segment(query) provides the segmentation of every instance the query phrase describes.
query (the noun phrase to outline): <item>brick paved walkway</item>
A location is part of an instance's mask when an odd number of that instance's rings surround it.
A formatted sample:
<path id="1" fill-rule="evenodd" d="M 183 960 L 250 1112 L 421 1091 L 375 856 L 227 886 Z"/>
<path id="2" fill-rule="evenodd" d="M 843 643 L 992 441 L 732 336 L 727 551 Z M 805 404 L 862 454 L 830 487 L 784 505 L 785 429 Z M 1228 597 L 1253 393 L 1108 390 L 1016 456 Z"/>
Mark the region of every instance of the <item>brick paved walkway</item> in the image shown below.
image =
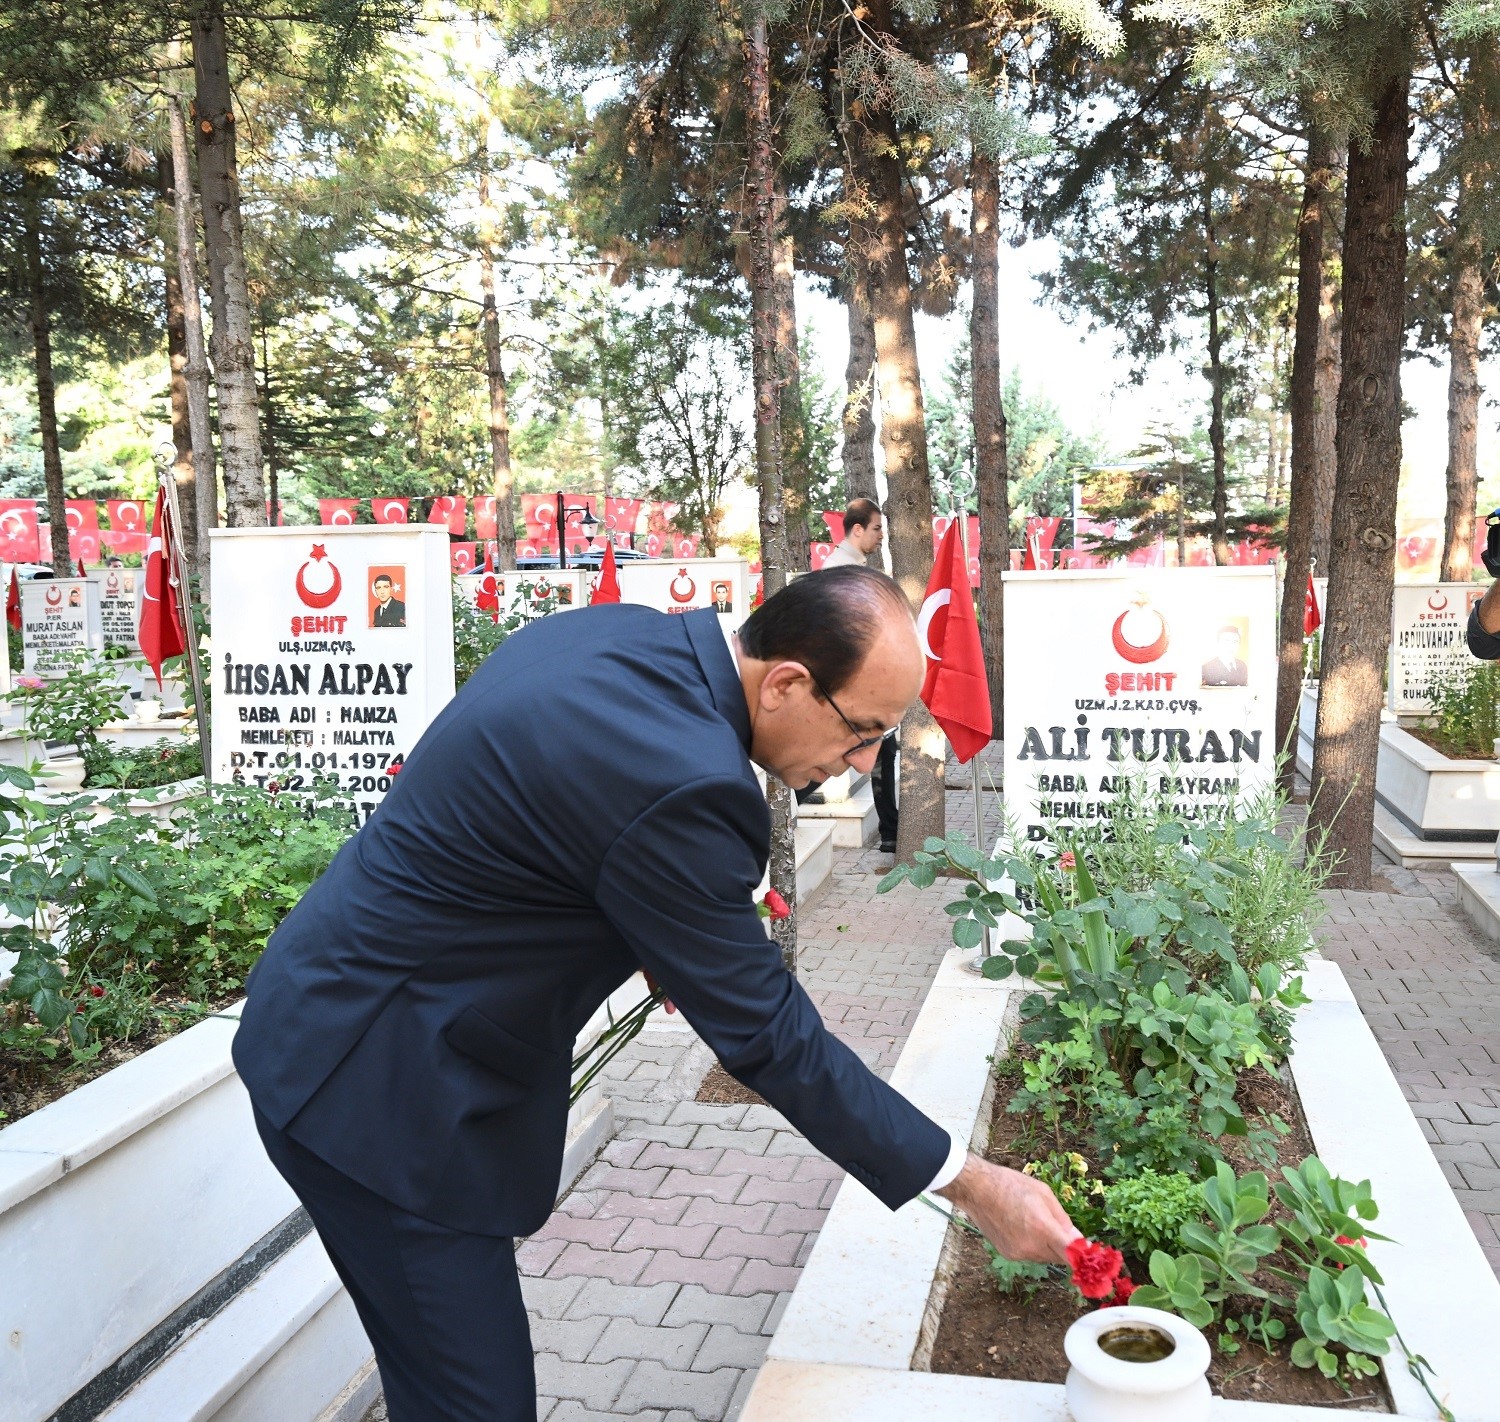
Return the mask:
<path id="1" fill-rule="evenodd" d="M 1391 868 L 1382 871 L 1398 894 L 1328 893 L 1330 912 L 1316 933 L 1325 954 L 1339 963 L 1489 1260 L 1500 1275 L 1500 953 L 1479 935 L 1457 905 L 1455 881 L 1446 864 L 1441 869 L 1410 871 Z"/>
<path id="2" fill-rule="evenodd" d="M 632 1417 L 645 1422 L 733 1422 L 843 1173 L 816 1155 L 772 1108 L 698 1104 L 692 1099 L 712 1057 L 681 1020 L 648 1030 L 615 1064 L 609 1089 L 615 1101 L 618 1133 L 545 1228 L 518 1248 L 537 1355 L 540 1422 Z M 1334 893 L 1317 937 L 1328 956 L 1339 961 L 1498 1273 L 1500 1266 L 1500 959 L 1462 918 L 1447 867 L 1439 871 L 1384 870 L 1398 894 Z M 803 914 L 800 977 L 834 1031 L 879 1072 L 888 1076 L 949 940 L 938 891 L 922 896 L 907 888 L 876 898 L 873 852 L 836 851 L 832 886 Z M 968 793 L 950 793 L 949 825 L 973 823 Z"/>

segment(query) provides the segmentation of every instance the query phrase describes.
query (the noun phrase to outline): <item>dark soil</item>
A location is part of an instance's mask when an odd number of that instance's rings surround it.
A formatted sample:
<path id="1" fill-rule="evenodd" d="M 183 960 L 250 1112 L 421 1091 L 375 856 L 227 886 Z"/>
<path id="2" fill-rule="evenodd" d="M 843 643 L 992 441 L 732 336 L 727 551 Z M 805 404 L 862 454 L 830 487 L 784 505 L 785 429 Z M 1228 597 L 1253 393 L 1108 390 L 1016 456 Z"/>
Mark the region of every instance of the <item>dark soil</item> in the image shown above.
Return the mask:
<path id="1" fill-rule="evenodd" d="M 732 1077 L 719 1063 L 715 1062 L 703 1080 L 694 1099 L 701 1103 L 725 1105 L 760 1105 L 767 1104 L 761 1096 Z"/>
<path id="2" fill-rule="evenodd" d="M 964 1231 L 941 1318 L 930 1367 L 935 1372 L 1053 1383 L 1064 1383 L 1068 1369 L 1062 1336 L 1084 1309 L 1071 1286 L 1058 1279 L 1041 1284 L 1028 1298 L 1021 1285 L 1011 1294 L 1002 1293 L 988 1274 L 986 1249 L 978 1239 Z M 1272 1355 L 1247 1342 L 1234 1355 L 1224 1355 L 1216 1346 L 1208 1377 L 1215 1393 L 1228 1399 L 1382 1412 L 1393 1411 L 1383 1379 L 1364 1380 L 1349 1394 L 1314 1370 L 1297 1368 L 1290 1362 L 1288 1342 Z M 1238 1099 L 1248 1119 L 1277 1115 L 1292 1129 L 1280 1142 L 1279 1163 L 1298 1163 L 1312 1151 L 1312 1143 L 1293 1090 L 1267 1072 L 1255 1071 L 1242 1078 Z M 1051 1149 L 1055 1143 L 1028 1134 L 1023 1119 L 1004 1110 L 1015 1086 L 1002 1079 L 997 1085 L 987 1159 L 1018 1169 Z M 1235 1151 L 1240 1143 L 1231 1138 L 1224 1154 L 1239 1172 L 1260 1167 Z M 1149 1277 L 1141 1260 L 1126 1260 L 1132 1278 L 1143 1282 Z M 1064 1149 L 1078 1149 L 1079 1142 L 1064 1140 Z"/>
<path id="3" fill-rule="evenodd" d="M 1405 726 L 1403 729 L 1430 748 L 1451 759 L 1494 760 L 1493 751 L 1480 748 L 1468 751 L 1456 751 L 1435 729 L 1423 727 Z"/>
<path id="4" fill-rule="evenodd" d="M 65 1049 L 52 1061 L 32 1057 L 20 1058 L 15 1054 L 0 1048 L 0 1130 L 46 1106 L 204 1019 L 200 1017 L 192 1019 L 167 1019 L 150 1025 L 140 1034 L 128 1040 L 109 1043 L 98 1056 L 85 1064 L 75 1064 Z M 210 1004 L 209 1012 L 219 1011 L 242 996 L 238 991 Z"/>

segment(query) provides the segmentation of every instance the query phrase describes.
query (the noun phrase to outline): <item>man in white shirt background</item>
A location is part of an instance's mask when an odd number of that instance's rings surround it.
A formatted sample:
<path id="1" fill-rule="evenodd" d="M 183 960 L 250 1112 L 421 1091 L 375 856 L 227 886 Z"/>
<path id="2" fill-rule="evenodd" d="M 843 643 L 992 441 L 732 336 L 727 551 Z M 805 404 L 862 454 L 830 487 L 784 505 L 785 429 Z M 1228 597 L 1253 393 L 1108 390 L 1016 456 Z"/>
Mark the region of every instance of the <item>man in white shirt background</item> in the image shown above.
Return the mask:
<path id="1" fill-rule="evenodd" d="M 879 551 L 884 537 L 883 514 L 878 504 L 867 498 L 857 498 L 849 503 L 844 514 L 844 538 L 833 550 L 823 565 L 823 570 L 850 565 L 864 566 L 873 555 L 877 570 L 880 565 Z M 880 853 L 893 855 L 896 847 L 898 816 L 896 800 L 897 770 L 897 739 L 892 737 L 883 742 L 871 775 L 871 788 L 877 815 Z M 799 803 L 821 803 L 821 796 L 811 789 L 798 794 Z M 878 867 L 881 873 L 890 866 L 882 864 Z"/>

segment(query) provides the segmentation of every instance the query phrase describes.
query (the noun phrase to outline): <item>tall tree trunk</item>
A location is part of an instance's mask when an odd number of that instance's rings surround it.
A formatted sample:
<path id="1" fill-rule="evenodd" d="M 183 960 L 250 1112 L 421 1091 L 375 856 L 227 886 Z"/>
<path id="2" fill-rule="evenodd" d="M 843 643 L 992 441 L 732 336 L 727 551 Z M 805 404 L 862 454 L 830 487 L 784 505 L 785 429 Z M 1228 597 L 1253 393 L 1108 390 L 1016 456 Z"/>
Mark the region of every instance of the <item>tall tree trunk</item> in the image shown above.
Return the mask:
<path id="1" fill-rule="evenodd" d="M 52 361 L 50 313 L 42 247 L 42 211 L 44 179 L 35 161 L 27 161 L 23 173 L 23 244 L 27 274 L 30 328 L 32 337 L 37 395 L 38 426 L 42 445 L 46 499 L 50 526 L 51 560 L 55 574 L 61 578 L 72 575 L 65 488 L 55 401 L 55 382 Z"/>
<path id="2" fill-rule="evenodd" d="M 1323 253 L 1319 316 L 1318 350 L 1314 380 L 1314 408 L 1311 438 L 1311 463 L 1314 494 L 1311 555 L 1315 575 L 1327 576 L 1331 532 L 1332 507 L 1337 465 L 1336 446 L 1337 411 L 1342 369 L 1342 344 L 1340 272 L 1343 232 L 1335 210 L 1335 191 L 1346 167 L 1347 151 L 1342 143 L 1330 145 L 1328 191 L 1323 200 Z"/>
<path id="3" fill-rule="evenodd" d="M 998 262 L 999 179 L 994 160 L 976 150 L 971 161 L 972 308 L 970 326 L 975 468 L 981 536 L 979 618 L 995 736 L 1003 736 L 1003 618 L 1002 573 L 1009 569 L 1009 525 L 1006 415 L 1002 396 L 999 321 Z"/>
<path id="4" fill-rule="evenodd" d="M 845 296 L 848 319 L 849 348 L 845 379 L 846 394 L 842 418 L 842 462 L 846 502 L 861 497 L 878 500 L 874 453 L 876 357 L 874 332 L 870 306 L 868 265 L 864 254 L 851 242 L 845 257 L 851 274 Z"/>
<path id="5" fill-rule="evenodd" d="M 1323 129 L 1315 123 L 1309 129 L 1305 179 L 1297 235 L 1297 289 L 1290 388 L 1291 468 L 1279 627 L 1276 708 L 1276 747 L 1284 757 L 1277 769 L 1282 789 L 1289 794 L 1295 782 L 1296 738 L 1303 669 L 1305 595 L 1310 568 L 1318 470 L 1316 465 L 1317 375 L 1322 327 L 1323 252 L 1329 191 L 1333 176 L 1331 143 Z"/>
<path id="6" fill-rule="evenodd" d="M 868 259 L 880 398 L 880 436 L 888 493 L 885 509 L 893 575 L 915 609 L 921 605 L 933 563 L 931 479 L 906 246 L 906 219 L 895 123 L 884 109 L 869 118 L 859 165 L 874 204 L 874 218 L 858 224 Z M 944 770 L 946 751 L 944 736 L 920 702 L 908 712 L 902 724 L 898 859 L 909 862 L 927 838 L 945 834 Z M 874 0 L 869 9 L 869 26 L 880 34 L 890 33 L 890 0 Z"/>
<path id="7" fill-rule="evenodd" d="M 235 125 L 222 0 L 206 0 L 191 22 L 196 91 L 195 134 L 213 317 L 212 341 L 223 457 L 226 515 L 229 526 L 264 526 L 267 521 L 267 499 L 258 420 L 253 323 L 245 259 L 236 154 Z"/>
<path id="8" fill-rule="evenodd" d="M 511 464 L 507 385 L 502 360 L 502 349 L 495 289 L 492 236 L 493 226 L 489 208 L 491 198 L 487 136 L 482 151 L 478 190 L 481 213 L 480 267 L 482 294 L 482 323 L 489 401 L 488 421 L 491 457 L 492 491 L 494 495 L 497 538 L 496 554 L 498 566 L 506 570 L 515 568 L 516 546 L 513 473 Z"/>
<path id="9" fill-rule="evenodd" d="M 1468 582 L 1471 578 L 1477 495 L 1477 428 L 1481 389 L 1479 359 L 1485 312 L 1485 282 L 1482 239 L 1469 222 L 1465 202 L 1461 196 L 1457 221 L 1460 236 L 1452 251 L 1452 307 L 1449 345 L 1450 373 L 1448 396 L 1448 459 L 1446 473 L 1446 500 L 1441 580 Z"/>
<path id="10" fill-rule="evenodd" d="M 810 513 L 810 473 L 808 465 L 808 441 L 802 401 L 800 359 L 795 296 L 795 253 L 793 237 L 785 228 L 785 196 L 783 183 L 776 181 L 774 272 L 777 325 L 777 352 L 780 441 L 785 507 L 785 526 L 790 569 L 797 571 L 810 571 L 811 536 L 808 522 Z"/>
<path id="11" fill-rule="evenodd" d="M 189 570 L 196 571 L 201 566 L 196 497 L 196 470 L 194 465 L 186 369 L 188 363 L 185 300 L 176 252 L 175 225 L 172 212 L 173 196 L 172 158 L 169 150 L 157 153 L 156 173 L 160 200 L 159 219 L 163 253 L 164 305 L 169 365 L 169 401 L 174 453 L 172 475 L 177 487 L 181 524 L 180 535 Z"/>
<path id="12" fill-rule="evenodd" d="M 217 471 L 212 439 L 209 367 L 204 338 L 192 184 L 186 129 L 181 104 L 177 97 L 169 97 L 167 108 L 172 158 L 172 193 L 175 223 L 175 252 L 183 319 L 184 361 L 181 373 L 185 392 L 191 456 L 194 470 L 194 528 L 197 534 L 196 567 L 201 602 L 209 604 L 209 529 L 219 526 Z"/>
<path id="13" fill-rule="evenodd" d="M 1376 762 L 1394 580 L 1395 518 L 1401 456 L 1400 372 L 1403 334 L 1407 244 L 1404 208 L 1407 182 L 1409 73 L 1402 73 L 1381 93 L 1368 139 L 1350 146 L 1343 259 L 1344 330 L 1336 444 L 1338 472 L 1333 505 L 1328 613 L 1323 627 L 1322 668 L 1312 783 L 1310 826 L 1325 833 L 1334 884 L 1356 890 L 1370 888 Z"/>
<path id="14" fill-rule="evenodd" d="M 1213 465 L 1212 526 L 1211 539 L 1215 563 L 1220 566 L 1230 564 L 1232 556 L 1227 533 L 1227 476 L 1224 417 L 1225 377 L 1222 356 L 1222 339 L 1218 277 L 1219 260 L 1213 212 L 1211 184 L 1205 178 L 1203 215 L 1205 227 L 1205 291 L 1208 325 L 1209 378 L 1211 383 L 1211 417 L 1209 429 Z"/>
<path id="15" fill-rule="evenodd" d="M 264 425 L 263 453 L 267 495 L 266 509 L 269 524 L 274 527 L 280 523 L 280 515 L 278 448 L 272 378 L 268 341 L 268 323 L 263 316 L 260 325 L 262 382 L 260 394 Z"/>
<path id="16" fill-rule="evenodd" d="M 789 569 L 780 442 L 780 421 L 777 358 L 778 315 L 776 307 L 774 166 L 769 87 L 769 51 L 764 10 L 757 10 L 746 34 L 744 52 L 752 312 L 752 367 L 755 399 L 756 467 L 760 500 L 760 528 L 763 587 L 767 600 L 786 586 Z M 767 790 L 772 822 L 769 871 L 771 887 L 781 894 L 792 911 L 788 917 L 774 922 L 772 930 L 787 967 L 795 973 L 797 952 L 797 917 L 795 846 L 795 804 L 790 789 L 774 777 L 767 777 Z"/>

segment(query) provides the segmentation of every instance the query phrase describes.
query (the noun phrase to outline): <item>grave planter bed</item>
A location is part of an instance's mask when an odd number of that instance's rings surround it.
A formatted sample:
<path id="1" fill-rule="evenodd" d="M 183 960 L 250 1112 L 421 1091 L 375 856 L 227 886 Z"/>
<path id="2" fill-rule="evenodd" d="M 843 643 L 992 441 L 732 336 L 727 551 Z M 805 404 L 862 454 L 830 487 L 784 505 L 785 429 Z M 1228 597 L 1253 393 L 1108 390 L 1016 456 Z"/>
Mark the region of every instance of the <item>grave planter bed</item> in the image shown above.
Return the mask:
<path id="1" fill-rule="evenodd" d="M 295 1198 L 266 1158 L 229 1053 L 241 1005 L 236 1003 L 0 1130 L 0 1336 L 0 1415 L 8 1422 L 84 1422 L 177 1422 L 214 1418 L 237 1422 L 358 1422 L 374 1399 L 379 1380 L 355 1310 Z M 597 1084 L 571 1110 L 560 1190 L 566 1190 L 613 1132 L 612 1104 Z M 635 978 L 612 1000 L 617 1013 L 645 995 Z M 579 1037 L 580 1049 L 599 1035 L 608 1020 L 603 1007 Z"/>
<path id="2" fill-rule="evenodd" d="M 792 1297 L 742 1415 L 745 1422 L 797 1422 L 836 1416 L 866 1422 L 994 1422 L 1061 1422 L 1068 1416 L 1059 1382 L 933 1372 L 948 1294 L 962 1287 L 962 1233 L 916 1201 L 891 1214 L 864 1190 L 842 1187 Z M 1500 1422 L 1500 1389 L 1493 1387 L 1493 1320 L 1500 1315 L 1500 1287 L 1336 965 L 1314 958 L 1304 984 L 1312 1001 L 1298 1012 L 1291 1072 L 1312 1146 L 1331 1171 L 1350 1180 L 1370 1179 L 1381 1213 L 1374 1226 L 1400 1243 L 1369 1242 L 1371 1257 L 1386 1277 L 1385 1298 L 1409 1345 L 1433 1365 L 1436 1391 L 1463 1422 Z M 997 1084 L 987 1057 L 1005 1049 L 1026 984 L 984 982 L 970 968 L 971 953 L 948 953 L 891 1080 L 949 1131 L 985 1150 Z M 1395 1347 L 1384 1361 L 1383 1378 L 1395 1416 L 1422 1420 L 1439 1415 Z M 1212 1417 L 1283 1422 L 1327 1414 L 1306 1402 L 1280 1404 L 1214 1397 Z M 1015 1350 L 999 1324 L 985 1359 Z M 1068 1320 L 1057 1318 L 1057 1345 Z"/>

